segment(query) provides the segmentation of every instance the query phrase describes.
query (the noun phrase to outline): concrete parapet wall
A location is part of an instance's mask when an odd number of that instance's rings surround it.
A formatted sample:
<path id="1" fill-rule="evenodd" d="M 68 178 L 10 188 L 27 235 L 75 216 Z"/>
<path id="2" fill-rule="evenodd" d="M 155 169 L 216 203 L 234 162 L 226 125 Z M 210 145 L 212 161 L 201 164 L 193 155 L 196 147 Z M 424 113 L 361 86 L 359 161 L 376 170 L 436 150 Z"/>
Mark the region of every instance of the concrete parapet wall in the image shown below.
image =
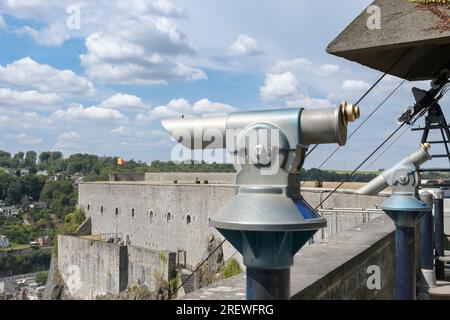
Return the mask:
<path id="1" fill-rule="evenodd" d="M 111 172 L 108 176 L 109 181 L 144 181 L 145 179 L 145 175 L 144 173 L 140 174 L 141 173 L 123 172 Z"/>
<path id="2" fill-rule="evenodd" d="M 294 265 L 291 270 L 291 299 L 302 299 L 307 300 L 320 299 L 341 300 L 364 299 L 393 299 L 395 286 L 395 247 L 394 226 L 391 220 L 386 216 L 382 216 L 346 232 L 336 235 L 325 241 L 305 247 L 296 255 Z M 213 300 L 236 300 L 245 299 L 245 273 L 219 282 L 211 286 L 186 295 L 180 298 L 188 300 L 208 299 Z M 372 288 L 366 284 L 373 284 L 374 270 L 379 270 L 380 288 Z"/>
<path id="3" fill-rule="evenodd" d="M 62 277 L 68 288 L 69 293 L 75 298 L 84 299 L 94 299 L 98 295 L 109 293 L 117 294 L 122 290 L 126 288 L 120 288 L 120 276 L 121 272 L 120 265 L 121 251 L 123 247 L 98 241 L 89 240 L 72 236 L 58 235 L 58 268 Z"/>
<path id="4" fill-rule="evenodd" d="M 174 274 L 176 253 L 156 251 L 132 246 L 122 246 L 74 236 L 58 235 L 58 269 L 67 287 L 68 291 L 73 298 L 90 300 L 108 293 L 116 295 L 130 286 L 136 284 L 146 285 L 152 291 L 157 290 L 160 281 L 168 281 Z"/>
<path id="5" fill-rule="evenodd" d="M 235 184 L 236 180 L 236 173 L 220 173 L 198 172 L 186 173 L 180 172 L 160 173 L 145 173 L 145 180 L 155 182 L 168 182 L 173 183 L 175 180 L 179 183 L 194 183 L 198 180 L 201 184 L 208 180 L 208 183 L 223 184 Z"/>
<path id="6" fill-rule="evenodd" d="M 171 252 L 160 252 L 134 246 L 128 246 L 128 285 L 140 284 L 145 285 L 152 291 L 158 290 L 161 280 L 167 281 L 175 276 L 176 260 L 176 254 Z"/>

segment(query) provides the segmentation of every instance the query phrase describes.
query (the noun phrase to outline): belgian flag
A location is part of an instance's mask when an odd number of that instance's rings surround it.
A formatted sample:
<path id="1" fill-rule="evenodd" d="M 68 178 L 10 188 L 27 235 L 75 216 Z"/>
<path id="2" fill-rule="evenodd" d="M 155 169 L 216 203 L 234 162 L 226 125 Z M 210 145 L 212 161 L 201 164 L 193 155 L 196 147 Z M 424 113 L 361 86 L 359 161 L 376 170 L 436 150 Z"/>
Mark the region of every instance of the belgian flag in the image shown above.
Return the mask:
<path id="1" fill-rule="evenodd" d="M 123 158 L 119 157 L 117 159 L 117 163 L 120 167 L 121 166 L 125 165 L 125 160 Z"/>

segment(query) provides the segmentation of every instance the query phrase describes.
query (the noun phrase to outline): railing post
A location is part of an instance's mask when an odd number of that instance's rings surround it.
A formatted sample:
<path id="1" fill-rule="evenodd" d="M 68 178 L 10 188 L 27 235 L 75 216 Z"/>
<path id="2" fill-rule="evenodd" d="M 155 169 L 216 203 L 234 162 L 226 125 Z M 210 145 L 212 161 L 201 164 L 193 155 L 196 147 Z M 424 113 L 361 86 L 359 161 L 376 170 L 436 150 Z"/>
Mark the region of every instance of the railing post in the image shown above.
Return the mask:
<path id="1" fill-rule="evenodd" d="M 435 193 L 434 205 L 435 207 L 435 260 L 436 276 L 437 280 L 445 280 L 445 275 L 444 262 L 439 261 L 439 257 L 444 257 L 444 192 L 441 190 L 437 190 Z"/>
<path id="2" fill-rule="evenodd" d="M 424 289 L 423 292 L 427 292 L 429 288 L 436 287 L 436 278 L 434 270 L 433 243 L 433 219 L 432 215 L 433 203 L 433 194 L 427 191 L 421 191 L 420 196 L 421 200 L 427 204 L 430 208 L 430 211 L 426 213 L 421 217 L 420 222 L 420 261 L 422 277 L 421 286 Z"/>

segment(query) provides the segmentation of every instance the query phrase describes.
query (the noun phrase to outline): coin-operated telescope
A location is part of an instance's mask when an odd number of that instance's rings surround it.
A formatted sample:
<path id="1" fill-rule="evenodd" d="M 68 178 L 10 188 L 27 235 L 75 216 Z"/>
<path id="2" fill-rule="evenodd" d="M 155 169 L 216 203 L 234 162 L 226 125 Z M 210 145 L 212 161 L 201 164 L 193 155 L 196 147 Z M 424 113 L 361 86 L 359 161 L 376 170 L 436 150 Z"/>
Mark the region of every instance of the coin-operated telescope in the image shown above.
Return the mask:
<path id="1" fill-rule="evenodd" d="M 359 107 L 343 102 L 338 108 L 308 109 L 303 108 L 231 113 L 222 117 L 187 118 L 163 120 L 162 124 L 178 142 L 191 149 L 226 149 L 230 153 L 237 172 L 237 194 L 226 203 L 212 218 L 210 224 L 214 227 L 242 254 L 247 270 L 247 300 L 271 299 L 290 299 L 290 268 L 293 264 L 293 256 L 319 229 L 326 226 L 326 220 L 318 215 L 301 197 L 299 174 L 309 145 L 334 143 L 345 145 L 347 137 L 347 125 L 359 118 Z"/>
<path id="2" fill-rule="evenodd" d="M 419 169 L 422 164 L 431 159 L 429 152 L 430 146 L 428 143 L 424 143 L 416 152 L 410 155 L 391 168 L 385 171 L 363 187 L 355 192 L 356 194 L 375 195 L 388 187 L 392 187 L 392 195 L 382 204 L 382 208 L 390 218 L 394 221 L 396 228 L 395 236 L 396 240 L 396 283 L 395 298 L 398 300 L 413 300 L 416 296 L 416 254 L 415 249 L 416 229 L 417 221 L 425 214 L 430 214 L 430 208 L 426 203 L 419 199 L 418 190 L 420 183 Z"/>

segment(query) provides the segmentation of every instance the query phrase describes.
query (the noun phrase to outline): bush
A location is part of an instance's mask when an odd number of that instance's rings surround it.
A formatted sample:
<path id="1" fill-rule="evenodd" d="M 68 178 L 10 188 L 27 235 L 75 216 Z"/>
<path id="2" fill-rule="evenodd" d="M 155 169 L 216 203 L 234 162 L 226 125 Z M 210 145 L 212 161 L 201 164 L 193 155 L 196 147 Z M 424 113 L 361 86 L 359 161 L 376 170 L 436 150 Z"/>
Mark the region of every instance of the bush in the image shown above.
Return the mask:
<path id="1" fill-rule="evenodd" d="M 48 272 L 44 271 L 41 271 L 36 274 L 35 280 L 37 284 L 42 285 L 46 283 L 48 275 Z"/>
<path id="2" fill-rule="evenodd" d="M 222 277 L 225 279 L 232 277 L 239 274 L 243 271 L 239 263 L 236 259 L 233 258 L 228 261 L 228 262 L 221 270 Z"/>

